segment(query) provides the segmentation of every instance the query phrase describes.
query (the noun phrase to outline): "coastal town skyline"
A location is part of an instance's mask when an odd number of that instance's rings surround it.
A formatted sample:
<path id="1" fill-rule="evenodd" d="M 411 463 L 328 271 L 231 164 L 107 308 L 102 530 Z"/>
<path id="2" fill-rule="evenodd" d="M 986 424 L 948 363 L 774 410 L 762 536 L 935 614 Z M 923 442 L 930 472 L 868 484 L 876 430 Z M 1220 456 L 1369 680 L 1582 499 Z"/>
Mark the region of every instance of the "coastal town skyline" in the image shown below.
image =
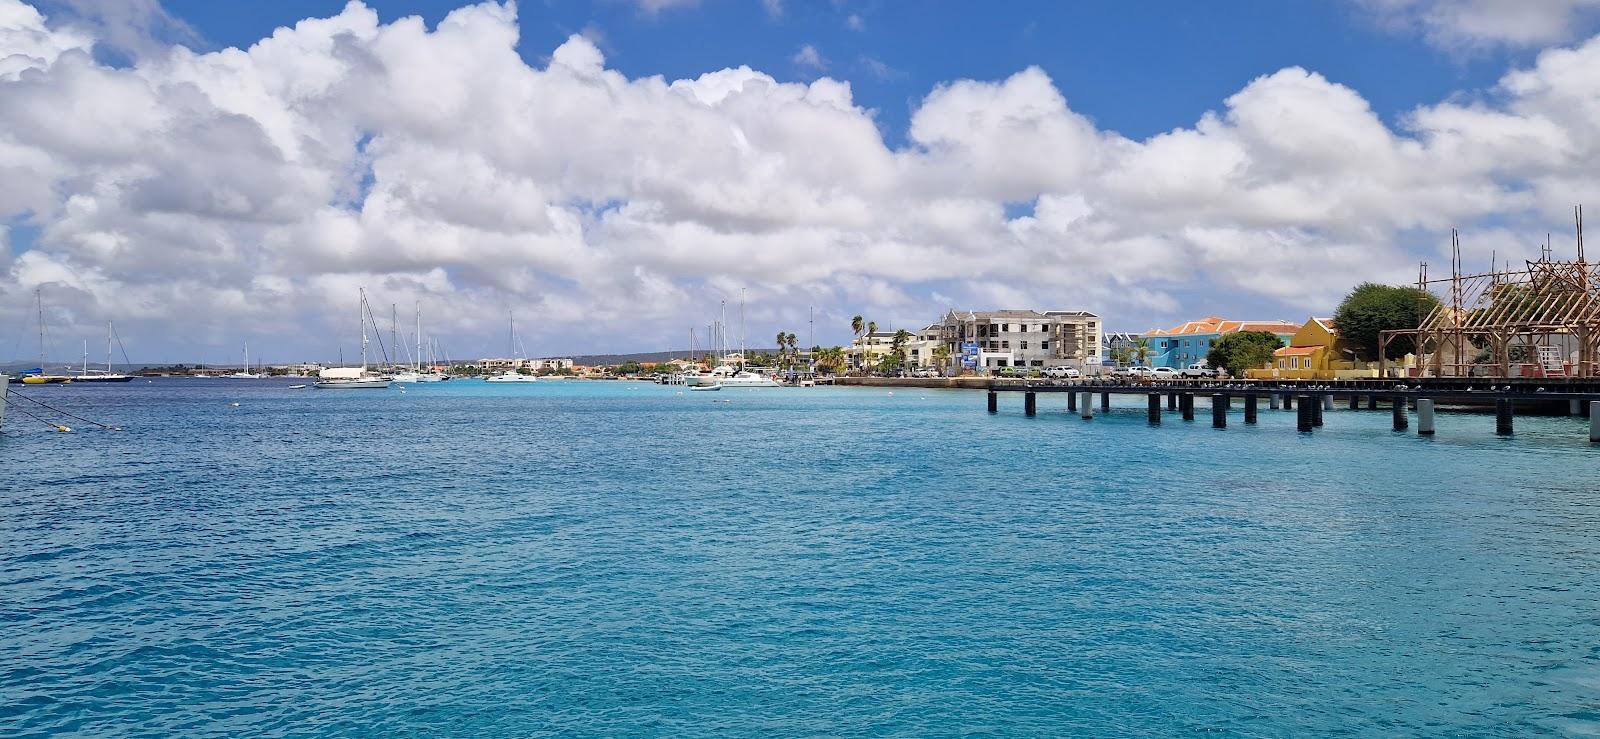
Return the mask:
<path id="1" fill-rule="evenodd" d="M 42 291 L 51 358 L 71 359 L 115 320 L 136 361 L 228 361 L 247 340 L 261 356 L 286 361 L 354 353 L 356 290 L 367 288 L 382 328 L 391 302 L 404 320 L 420 301 L 426 330 L 453 357 L 505 356 L 507 312 L 516 312 L 529 357 L 675 349 L 747 293 L 743 333 L 753 347 L 783 329 L 824 347 L 849 344 L 851 315 L 914 331 L 948 310 L 1083 309 L 1102 315 L 1108 331 L 1141 332 L 1207 316 L 1297 322 L 1326 313 L 1356 284 L 1413 282 L 1419 260 L 1444 265 L 1455 226 L 1470 265 L 1535 257 L 1547 231 L 1562 254 L 1570 204 L 1600 195 L 1587 172 L 1600 160 L 1589 73 L 1600 64 L 1592 7 L 1558 2 L 1497 23 L 1490 3 L 1346 2 L 1293 11 L 1335 32 L 1299 45 L 1240 32 L 1284 17 L 1250 20 L 1240 7 L 1177 10 L 1149 24 L 1150 44 L 1175 47 L 1139 62 L 1085 38 L 1139 19 L 1097 7 L 984 14 L 965 37 L 922 28 L 960 15 L 953 7 L 916 17 L 874 4 L 616 2 L 552 7 L 504 3 L 284 3 L 246 13 L 219 13 L 202 2 L 129 3 L 121 13 L 88 3 L 0 1 L 0 163 L 10 175 L 0 190 L 0 359 L 36 356 L 34 290 Z M 695 53 L 670 40 L 745 28 L 760 43 Z M 1216 48 L 1220 39 L 1238 39 L 1232 64 L 1188 70 L 1181 52 Z M 998 37 L 1015 42 L 1005 52 L 966 62 L 933 44 L 994 46 Z M 1385 79 L 1384 64 L 1404 61 L 1406 81 Z"/>

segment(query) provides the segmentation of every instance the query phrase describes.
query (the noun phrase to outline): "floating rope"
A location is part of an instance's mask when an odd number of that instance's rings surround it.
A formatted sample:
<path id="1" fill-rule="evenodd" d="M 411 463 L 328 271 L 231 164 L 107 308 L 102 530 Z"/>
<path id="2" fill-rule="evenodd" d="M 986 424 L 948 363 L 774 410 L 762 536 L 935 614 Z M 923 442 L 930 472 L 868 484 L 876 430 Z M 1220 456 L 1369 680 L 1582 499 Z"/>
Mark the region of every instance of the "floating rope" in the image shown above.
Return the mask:
<path id="1" fill-rule="evenodd" d="M 57 424 L 42 418 L 24 409 L 12 407 L 11 410 L 37 420 L 59 432 L 70 432 L 71 428 L 64 425 Z"/>
<path id="2" fill-rule="evenodd" d="M 19 393 L 11 392 L 8 397 L 23 399 L 49 410 L 79 421 L 112 431 L 123 431 L 122 427 L 106 425 L 71 413 L 52 406 Z M 20 409 L 15 410 L 35 418 L 39 418 Z M 61 426 L 59 428 L 65 429 L 67 427 Z"/>

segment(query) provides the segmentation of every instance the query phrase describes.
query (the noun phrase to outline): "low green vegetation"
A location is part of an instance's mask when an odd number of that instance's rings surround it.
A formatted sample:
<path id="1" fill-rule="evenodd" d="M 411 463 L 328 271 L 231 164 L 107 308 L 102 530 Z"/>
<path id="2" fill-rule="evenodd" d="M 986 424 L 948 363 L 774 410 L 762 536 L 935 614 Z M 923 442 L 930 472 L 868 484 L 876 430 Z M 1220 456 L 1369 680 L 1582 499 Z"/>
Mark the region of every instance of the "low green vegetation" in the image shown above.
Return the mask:
<path id="1" fill-rule="evenodd" d="M 1277 335 L 1263 331 L 1242 331 L 1224 335 L 1213 343 L 1207 354 L 1206 361 L 1211 368 L 1226 369 L 1231 376 L 1242 377 L 1246 370 L 1263 367 L 1271 362 L 1274 351 L 1285 344 Z"/>

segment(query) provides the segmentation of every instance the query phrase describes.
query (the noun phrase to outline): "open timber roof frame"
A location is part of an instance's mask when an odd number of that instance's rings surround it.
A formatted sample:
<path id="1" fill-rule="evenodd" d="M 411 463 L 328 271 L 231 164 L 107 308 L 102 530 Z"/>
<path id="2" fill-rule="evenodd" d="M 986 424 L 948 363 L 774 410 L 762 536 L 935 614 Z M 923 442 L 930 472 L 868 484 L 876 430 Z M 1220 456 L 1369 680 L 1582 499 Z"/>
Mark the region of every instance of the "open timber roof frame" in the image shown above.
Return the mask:
<path id="1" fill-rule="evenodd" d="M 1537 347 L 1575 342 L 1577 356 L 1569 374 L 1576 377 L 1600 377 L 1600 265 L 1588 263 L 1584 255 L 1582 209 L 1575 207 L 1578 258 L 1574 261 L 1552 261 L 1548 241 L 1538 261 L 1526 261 L 1525 269 L 1462 275 L 1459 236 L 1452 230 L 1452 275 L 1446 279 L 1428 280 L 1424 263 L 1416 286 L 1441 298 L 1415 329 L 1382 331 L 1379 340 L 1380 374 L 1387 375 L 1387 353 L 1390 343 L 1400 337 L 1413 338 L 1423 377 L 1510 377 L 1514 350 L 1521 347 L 1526 363 L 1537 360 Z M 1476 354 L 1487 348 L 1490 364 L 1477 363 Z"/>

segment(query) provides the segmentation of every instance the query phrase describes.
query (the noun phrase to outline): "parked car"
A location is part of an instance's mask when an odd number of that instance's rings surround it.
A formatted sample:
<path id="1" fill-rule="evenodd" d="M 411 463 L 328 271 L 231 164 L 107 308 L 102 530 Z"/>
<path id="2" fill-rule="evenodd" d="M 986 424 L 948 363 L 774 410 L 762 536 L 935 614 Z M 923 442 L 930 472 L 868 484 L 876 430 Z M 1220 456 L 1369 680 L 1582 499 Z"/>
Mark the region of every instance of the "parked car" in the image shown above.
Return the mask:
<path id="1" fill-rule="evenodd" d="M 1149 378 L 1153 376 L 1153 372 L 1152 368 L 1143 366 L 1136 366 L 1127 368 L 1129 376 L 1136 378 Z"/>
<path id="2" fill-rule="evenodd" d="M 919 367 L 913 371 L 912 376 L 919 378 L 928 378 L 937 377 L 938 373 L 936 369 L 932 367 Z"/>
<path id="3" fill-rule="evenodd" d="M 1165 380 L 1175 379 L 1180 377 L 1180 372 L 1169 367 L 1157 367 L 1150 371 L 1150 376 L 1152 379 Z"/>
<path id="4" fill-rule="evenodd" d="M 1208 367 L 1205 362 L 1195 362 L 1182 370 L 1179 374 L 1186 378 L 1215 378 L 1219 376 L 1218 370 Z"/>
<path id="5" fill-rule="evenodd" d="M 1050 367 L 1043 370 L 1043 375 L 1048 378 L 1055 379 L 1073 379 L 1081 377 L 1081 373 L 1078 369 L 1070 367 Z"/>

